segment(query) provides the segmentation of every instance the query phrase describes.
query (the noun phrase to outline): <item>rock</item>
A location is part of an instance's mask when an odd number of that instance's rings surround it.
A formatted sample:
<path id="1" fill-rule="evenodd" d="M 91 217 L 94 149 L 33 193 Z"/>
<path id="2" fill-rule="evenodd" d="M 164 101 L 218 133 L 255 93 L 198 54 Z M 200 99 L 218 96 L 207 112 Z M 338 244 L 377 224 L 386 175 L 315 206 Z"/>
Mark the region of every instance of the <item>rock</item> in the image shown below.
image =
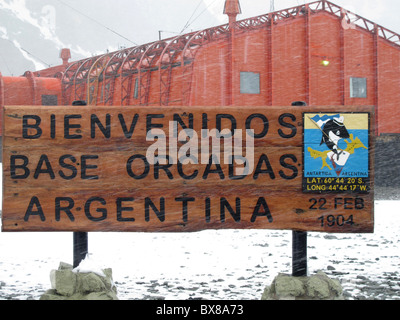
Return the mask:
<path id="1" fill-rule="evenodd" d="M 112 269 L 105 269 L 101 272 L 104 276 L 99 275 L 97 272 L 78 272 L 73 269 L 71 265 L 64 263 L 60 263 L 58 270 L 51 270 L 50 277 L 52 289 L 47 291 L 41 296 L 40 300 L 118 300 L 116 287 L 112 279 Z"/>
<path id="2" fill-rule="evenodd" d="M 51 289 L 47 291 L 40 297 L 40 300 L 68 300 L 68 297 L 64 296 L 58 294 L 56 290 L 52 289 Z"/>
<path id="3" fill-rule="evenodd" d="M 82 300 L 118 300 L 117 295 L 112 292 L 93 292 L 89 294 L 85 296 L 84 296 Z"/>
<path id="4" fill-rule="evenodd" d="M 328 283 L 319 277 L 315 276 L 313 276 L 308 279 L 306 287 L 307 287 L 307 295 L 312 298 L 318 300 L 324 300 L 329 298 L 330 296 L 330 292 Z"/>
<path id="5" fill-rule="evenodd" d="M 322 272 L 318 272 L 317 274 L 310 277 L 294 277 L 283 274 L 278 275 L 272 282 L 271 286 L 266 287 L 262 296 L 261 300 L 343 300 L 343 290 L 339 281 L 330 278 Z"/>
<path id="6" fill-rule="evenodd" d="M 73 266 L 70 264 L 64 262 L 60 262 L 60 264 L 58 270 L 71 270 L 71 271 L 73 270 Z"/>
<path id="7" fill-rule="evenodd" d="M 275 284 L 275 291 L 276 295 L 282 297 L 286 298 L 290 298 L 303 295 L 305 292 L 302 283 L 299 279 L 285 275 L 282 275 L 276 279 Z"/>
<path id="8" fill-rule="evenodd" d="M 72 296 L 76 291 L 77 283 L 77 279 L 76 274 L 71 271 L 73 270 L 52 270 L 50 274 L 51 284 L 53 289 L 60 295 L 68 297 Z"/>
<path id="9" fill-rule="evenodd" d="M 271 286 L 266 288 L 262 296 L 262 300 L 294 300 L 298 296 L 304 295 L 305 291 L 302 282 L 297 278 L 289 276 L 284 274 L 279 274 L 274 280 Z"/>
<path id="10" fill-rule="evenodd" d="M 93 292 L 97 293 L 102 291 L 106 291 L 106 287 L 100 276 L 94 273 L 77 273 L 77 281 L 79 285 L 77 289 L 77 292 L 82 293 L 84 294 Z"/>

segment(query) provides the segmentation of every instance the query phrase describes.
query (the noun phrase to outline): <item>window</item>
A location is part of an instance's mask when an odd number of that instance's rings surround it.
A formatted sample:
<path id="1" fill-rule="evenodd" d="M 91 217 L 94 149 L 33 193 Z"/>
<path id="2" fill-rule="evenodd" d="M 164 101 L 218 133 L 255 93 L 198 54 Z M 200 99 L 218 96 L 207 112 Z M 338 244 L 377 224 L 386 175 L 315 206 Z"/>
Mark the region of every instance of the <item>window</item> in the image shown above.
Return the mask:
<path id="1" fill-rule="evenodd" d="M 350 97 L 353 98 L 367 98 L 367 79 L 365 78 L 350 78 Z"/>
<path id="2" fill-rule="evenodd" d="M 137 78 L 135 79 L 134 92 L 134 99 L 138 99 L 139 95 L 139 79 Z"/>
<path id="3" fill-rule="evenodd" d="M 58 99 L 57 95 L 42 95 L 42 105 L 45 106 L 57 106 L 58 104 Z"/>
<path id="4" fill-rule="evenodd" d="M 259 73 L 249 72 L 241 72 L 240 75 L 240 93 L 243 94 L 260 94 L 260 75 Z"/>

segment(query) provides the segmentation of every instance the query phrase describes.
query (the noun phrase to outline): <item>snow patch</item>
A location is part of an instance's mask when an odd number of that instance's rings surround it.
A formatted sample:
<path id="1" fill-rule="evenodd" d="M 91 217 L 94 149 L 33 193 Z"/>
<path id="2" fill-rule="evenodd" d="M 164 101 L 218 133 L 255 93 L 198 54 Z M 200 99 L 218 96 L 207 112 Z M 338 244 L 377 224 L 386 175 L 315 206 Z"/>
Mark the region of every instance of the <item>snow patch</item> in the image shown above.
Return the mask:
<path id="1" fill-rule="evenodd" d="M 90 258 L 90 255 L 87 255 L 85 259 L 80 263 L 78 267 L 74 268 L 73 271 L 75 273 L 94 273 L 100 276 L 105 277 L 107 277 L 106 276 L 103 271 L 104 268 L 96 261 L 95 260 Z"/>

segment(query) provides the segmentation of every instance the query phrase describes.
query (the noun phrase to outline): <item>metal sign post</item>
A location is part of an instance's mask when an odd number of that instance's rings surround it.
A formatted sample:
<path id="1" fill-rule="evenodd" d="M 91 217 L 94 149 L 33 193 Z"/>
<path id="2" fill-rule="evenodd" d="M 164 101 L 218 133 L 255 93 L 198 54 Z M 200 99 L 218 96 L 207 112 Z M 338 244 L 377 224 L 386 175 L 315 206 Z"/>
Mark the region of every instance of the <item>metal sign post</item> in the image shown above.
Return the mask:
<path id="1" fill-rule="evenodd" d="M 295 277 L 307 277 L 307 232 L 293 231 L 292 258 L 292 275 Z"/>
<path id="2" fill-rule="evenodd" d="M 295 277 L 300 277 L 307 276 L 307 232 L 292 231 L 292 275 Z M 292 106 L 307 106 L 307 103 L 302 101 L 297 101 L 292 103 Z"/>
<path id="3" fill-rule="evenodd" d="M 74 268 L 78 267 L 83 260 L 84 260 L 88 253 L 88 233 L 86 232 L 74 232 L 73 235 L 73 268 Z"/>
<path id="4" fill-rule="evenodd" d="M 86 232 L 74 232 L 73 235 L 73 268 L 75 268 L 79 266 L 81 262 L 85 259 L 88 253 L 88 233 Z M 78 100 L 72 103 L 73 106 L 85 106 L 87 105 L 86 101 Z"/>

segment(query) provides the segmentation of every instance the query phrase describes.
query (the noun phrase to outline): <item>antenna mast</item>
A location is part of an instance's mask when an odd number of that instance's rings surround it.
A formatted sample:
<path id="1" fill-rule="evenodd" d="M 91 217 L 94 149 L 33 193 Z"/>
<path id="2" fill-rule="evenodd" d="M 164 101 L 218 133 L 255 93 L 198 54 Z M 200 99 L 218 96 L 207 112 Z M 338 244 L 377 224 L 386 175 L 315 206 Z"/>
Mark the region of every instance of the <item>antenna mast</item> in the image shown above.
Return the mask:
<path id="1" fill-rule="evenodd" d="M 270 0 L 270 12 L 274 12 L 275 11 L 274 0 Z"/>

